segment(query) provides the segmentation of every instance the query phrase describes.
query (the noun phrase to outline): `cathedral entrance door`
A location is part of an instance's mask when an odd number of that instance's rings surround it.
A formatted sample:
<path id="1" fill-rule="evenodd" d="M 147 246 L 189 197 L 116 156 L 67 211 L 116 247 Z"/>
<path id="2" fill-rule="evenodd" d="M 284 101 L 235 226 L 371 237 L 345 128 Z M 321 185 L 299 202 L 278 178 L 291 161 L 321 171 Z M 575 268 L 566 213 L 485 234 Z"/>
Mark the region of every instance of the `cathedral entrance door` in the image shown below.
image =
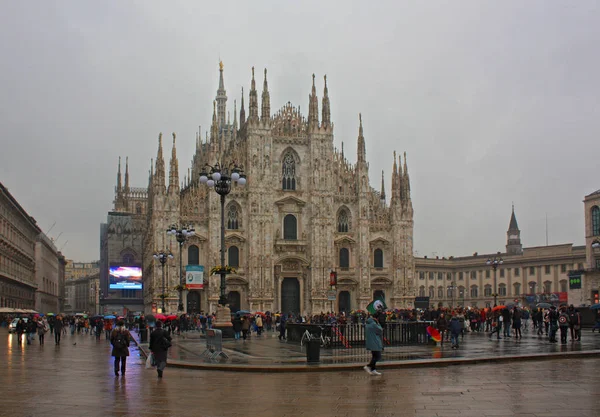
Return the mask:
<path id="1" fill-rule="evenodd" d="M 385 295 L 383 290 L 375 290 L 373 294 L 373 298 L 374 300 L 378 299 L 382 299 L 385 300 Z"/>
<path id="2" fill-rule="evenodd" d="M 339 312 L 345 312 L 347 315 L 351 310 L 351 306 L 350 293 L 347 291 L 341 291 L 339 294 Z"/>
<path id="3" fill-rule="evenodd" d="M 294 278 L 284 278 L 281 285 L 281 312 L 286 314 L 290 313 L 299 314 L 300 312 L 300 287 L 298 279 Z"/>
<path id="4" fill-rule="evenodd" d="M 189 313 L 195 313 L 199 312 L 200 308 L 200 296 L 198 292 L 199 291 L 189 291 L 187 294 L 187 310 L 185 310 Z"/>
<path id="5" fill-rule="evenodd" d="M 239 311 L 240 309 L 241 300 L 240 293 L 237 291 L 230 291 L 228 294 L 228 302 L 230 309 L 231 313 L 235 313 Z"/>

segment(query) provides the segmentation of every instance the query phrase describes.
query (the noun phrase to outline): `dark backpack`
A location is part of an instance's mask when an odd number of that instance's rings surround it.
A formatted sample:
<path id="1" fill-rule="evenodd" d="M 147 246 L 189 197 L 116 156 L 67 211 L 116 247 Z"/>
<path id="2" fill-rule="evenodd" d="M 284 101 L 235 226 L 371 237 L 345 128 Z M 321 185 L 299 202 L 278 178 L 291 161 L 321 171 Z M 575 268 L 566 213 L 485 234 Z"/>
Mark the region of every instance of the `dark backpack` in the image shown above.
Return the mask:
<path id="1" fill-rule="evenodd" d="M 561 313 L 559 316 L 558 320 L 559 322 L 559 326 L 563 327 L 564 326 L 568 326 L 569 324 L 569 316 L 565 313 Z"/>
<path id="2" fill-rule="evenodd" d="M 172 346 L 171 342 L 163 335 L 158 341 L 157 343 L 159 348 L 163 350 L 166 350 Z"/>
<path id="3" fill-rule="evenodd" d="M 113 345 L 115 348 L 120 349 L 128 347 L 128 343 L 126 334 L 122 332 L 118 331 L 115 339 Z"/>

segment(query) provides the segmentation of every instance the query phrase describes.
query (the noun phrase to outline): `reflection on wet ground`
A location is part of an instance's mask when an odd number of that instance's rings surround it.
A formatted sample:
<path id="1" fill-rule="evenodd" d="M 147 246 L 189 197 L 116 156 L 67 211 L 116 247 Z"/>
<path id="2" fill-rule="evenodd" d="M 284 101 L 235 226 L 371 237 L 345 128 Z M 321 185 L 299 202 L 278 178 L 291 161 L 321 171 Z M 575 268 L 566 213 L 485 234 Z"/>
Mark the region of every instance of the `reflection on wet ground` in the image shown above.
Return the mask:
<path id="1" fill-rule="evenodd" d="M 16 337 L 0 329 L 0 352 L 6 360 L 0 378 L 3 394 L 0 417 L 231 417 L 259 416 L 263 417 L 306 416 L 328 417 L 395 416 L 428 417 L 445 416 L 595 417 L 600 406 L 600 374 L 596 369 L 597 359 L 571 359 L 474 365 L 434 368 L 382 369 L 383 375 L 375 377 L 361 371 L 282 373 L 265 372 L 247 373 L 167 368 L 163 379 L 159 379 L 153 369 L 145 369 L 144 360 L 136 346 L 131 347 L 126 376 L 115 377 L 112 370 L 111 348 L 106 340 L 83 335 L 65 336 L 60 346 L 55 346 L 49 336 L 45 345 L 18 346 Z M 497 350 L 512 350 L 509 342 L 488 342 L 483 335 L 467 335 L 461 348 Z M 239 350 L 246 352 L 263 351 L 253 339 Z M 289 351 L 301 353 L 292 346 Z M 593 334 L 583 337 L 592 340 Z M 434 347 L 430 355 L 438 351 Z M 569 344 L 565 349 L 575 348 Z"/>

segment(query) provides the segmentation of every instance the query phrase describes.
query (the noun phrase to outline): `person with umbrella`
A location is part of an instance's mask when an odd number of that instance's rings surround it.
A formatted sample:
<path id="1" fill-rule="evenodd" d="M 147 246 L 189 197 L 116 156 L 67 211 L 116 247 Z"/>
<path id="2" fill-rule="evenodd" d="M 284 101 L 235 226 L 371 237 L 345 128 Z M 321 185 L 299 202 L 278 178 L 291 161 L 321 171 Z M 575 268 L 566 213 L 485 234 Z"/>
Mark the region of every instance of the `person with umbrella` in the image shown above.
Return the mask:
<path id="1" fill-rule="evenodd" d="M 54 331 L 55 343 L 56 345 L 60 345 L 61 336 L 62 332 L 63 324 L 62 318 L 59 316 L 55 318 L 54 323 Z"/>
<path id="2" fill-rule="evenodd" d="M 167 355 L 168 349 L 171 345 L 172 337 L 163 329 L 163 325 L 161 321 L 157 321 L 155 330 L 151 333 L 150 337 L 149 348 L 153 355 L 157 366 L 157 373 L 159 378 L 163 378 L 163 372 L 167 364 Z"/>
<path id="3" fill-rule="evenodd" d="M 492 318 L 492 327 L 493 327 L 492 331 L 489 335 L 489 337 L 490 341 L 494 333 L 498 334 L 497 335 L 497 340 L 501 340 L 502 339 L 500 336 L 500 332 L 502 328 L 502 315 L 500 314 L 500 310 L 496 310 L 491 313 L 493 315 Z"/>

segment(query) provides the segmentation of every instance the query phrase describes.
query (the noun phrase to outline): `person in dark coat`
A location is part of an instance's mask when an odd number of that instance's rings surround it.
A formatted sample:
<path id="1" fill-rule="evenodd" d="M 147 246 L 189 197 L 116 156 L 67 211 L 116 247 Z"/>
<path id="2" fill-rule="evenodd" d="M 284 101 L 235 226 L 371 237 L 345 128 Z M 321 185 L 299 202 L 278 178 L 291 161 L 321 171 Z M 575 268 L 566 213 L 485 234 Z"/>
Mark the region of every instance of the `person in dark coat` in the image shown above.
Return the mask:
<path id="1" fill-rule="evenodd" d="M 60 345 L 61 336 L 63 327 L 63 322 L 61 317 L 57 317 L 54 321 L 54 329 L 55 343 L 56 345 Z"/>
<path id="2" fill-rule="evenodd" d="M 157 373 L 159 378 L 162 378 L 164 370 L 167 364 L 167 356 L 168 348 L 165 348 L 161 341 L 163 338 L 169 341 L 169 344 L 172 339 L 168 332 L 163 329 L 163 325 L 161 321 L 157 321 L 155 329 L 150 335 L 149 350 L 153 353 L 155 361 L 157 365 Z"/>
<path id="3" fill-rule="evenodd" d="M 378 316 L 382 313 L 376 312 L 375 316 L 367 319 L 365 327 L 365 346 L 367 350 L 371 351 L 372 355 L 372 358 L 368 365 L 367 365 L 362 368 L 368 373 L 375 376 L 382 375 L 376 369 L 376 362 L 381 359 L 381 353 L 383 350 L 383 329 L 379 323 Z"/>
<path id="4" fill-rule="evenodd" d="M 241 336 L 242 326 L 242 324 L 241 319 L 239 315 L 236 315 L 232 322 L 233 324 L 233 330 L 235 333 L 235 340 L 239 340 Z"/>
<path id="5" fill-rule="evenodd" d="M 123 320 L 119 320 L 114 330 L 112 331 L 110 340 L 113 347 L 112 351 L 112 355 L 114 358 L 114 368 L 115 376 L 119 376 L 119 365 L 121 370 L 122 375 L 125 375 L 126 367 L 126 360 L 129 355 L 129 345 L 131 340 L 131 336 L 129 332 L 126 328 Z M 123 340 L 124 342 L 123 346 L 119 346 L 118 340 Z"/>

